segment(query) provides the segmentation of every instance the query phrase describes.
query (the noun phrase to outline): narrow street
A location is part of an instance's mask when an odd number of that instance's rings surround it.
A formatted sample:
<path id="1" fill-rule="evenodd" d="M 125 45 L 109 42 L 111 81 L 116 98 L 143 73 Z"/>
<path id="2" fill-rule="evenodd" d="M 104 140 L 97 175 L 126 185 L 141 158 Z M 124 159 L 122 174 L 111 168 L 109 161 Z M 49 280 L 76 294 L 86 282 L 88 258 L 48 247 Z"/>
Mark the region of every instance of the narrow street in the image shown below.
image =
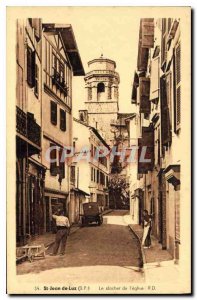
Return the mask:
<path id="1" fill-rule="evenodd" d="M 60 256 L 52 257 L 47 254 L 46 259 L 35 260 L 33 263 L 25 262 L 17 266 L 17 272 L 21 279 L 25 278 L 32 282 L 46 281 L 46 283 L 55 283 L 53 282 L 72 284 L 78 283 L 85 284 L 103 283 L 107 284 L 116 282 L 120 283 L 144 282 L 143 273 L 139 272 L 138 267 L 140 266 L 141 258 L 136 238 L 131 232 L 124 220 L 124 216 L 129 212 L 118 210 L 110 213 L 104 216 L 104 222 L 101 227 L 92 225 L 88 227 L 80 228 L 68 238 L 66 253 L 65 257 Z"/>

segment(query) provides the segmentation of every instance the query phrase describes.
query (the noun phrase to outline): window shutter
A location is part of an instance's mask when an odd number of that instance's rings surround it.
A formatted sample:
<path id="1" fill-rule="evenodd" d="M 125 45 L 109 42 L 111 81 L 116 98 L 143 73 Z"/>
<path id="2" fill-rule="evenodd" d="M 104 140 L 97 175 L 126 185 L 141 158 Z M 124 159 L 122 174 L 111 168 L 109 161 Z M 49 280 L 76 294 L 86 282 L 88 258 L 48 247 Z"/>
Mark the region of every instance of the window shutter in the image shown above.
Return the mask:
<path id="1" fill-rule="evenodd" d="M 60 160 L 64 158 L 62 156 L 63 152 L 63 148 L 60 148 L 59 153 L 59 168 L 60 174 L 59 172 L 60 176 L 61 179 L 65 178 L 65 161 L 62 161 Z"/>
<path id="2" fill-rule="evenodd" d="M 154 46 L 154 19 L 150 18 L 151 19 L 142 19 L 141 22 L 141 32 L 142 30 L 141 39 L 141 47 L 144 48 L 153 48 Z"/>
<path id="3" fill-rule="evenodd" d="M 93 181 L 93 167 L 91 167 L 91 181 Z"/>
<path id="4" fill-rule="evenodd" d="M 70 180 L 73 185 L 75 185 L 75 166 L 71 166 L 70 171 Z"/>
<path id="5" fill-rule="evenodd" d="M 137 103 L 137 88 L 139 85 L 139 78 L 137 72 L 135 72 L 134 75 L 133 86 L 132 91 L 132 95 L 131 99 L 132 101 L 130 102 L 134 103 Z"/>
<path id="6" fill-rule="evenodd" d="M 146 174 L 147 172 L 152 170 L 154 165 L 154 131 L 152 127 L 142 127 L 142 138 L 139 138 L 138 141 L 138 174 Z M 146 146 L 146 152 L 144 157 L 145 159 L 149 159 L 152 161 L 148 162 L 141 162 L 140 160 L 142 148 L 142 147 Z"/>
<path id="7" fill-rule="evenodd" d="M 66 112 L 62 109 L 60 109 L 60 128 L 62 131 L 66 131 Z"/>
<path id="8" fill-rule="evenodd" d="M 99 183 L 99 170 L 97 170 L 97 183 Z"/>
<path id="9" fill-rule="evenodd" d="M 138 52 L 137 69 L 140 72 L 146 71 L 147 69 L 148 61 L 149 53 L 149 49 L 147 48 L 143 48 L 141 47 L 141 43 L 139 42 Z"/>
<path id="10" fill-rule="evenodd" d="M 50 162 L 50 172 L 52 176 L 56 176 L 57 174 L 57 161 L 53 162 Z M 57 149 L 52 149 L 54 150 L 51 150 L 50 154 L 50 158 L 53 159 L 57 159 Z M 54 144 L 50 144 L 50 147 L 54 146 Z"/>
<path id="11" fill-rule="evenodd" d="M 35 66 L 35 83 L 34 92 L 37 97 L 39 96 L 39 69 L 37 63 Z"/>
<path id="12" fill-rule="evenodd" d="M 37 39 L 41 39 L 41 35 L 42 29 L 41 19 L 37 18 L 32 18 L 32 27 L 33 27 L 35 31 L 34 31 L 35 33 L 35 37 L 36 35 Z"/>
<path id="13" fill-rule="evenodd" d="M 150 90 L 150 99 L 151 101 L 159 98 L 159 71 L 160 67 L 159 66 L 159 61 L 160 59 L 157 55 L 157 57 L 152 59 L 151 64 L 151 73 Z"/>
<path id="14" fill-rule="evenodd" d="M 161 76 L 160 83 L 160 96 L 161 114 L 161 131 L 162 145 L 166 146 L 167 144 L 171 142 L 171 133 L 170 116 L 168 102 L 167 96 L 166 83 L 166 78 L 162 77 Z"/>
<path id="15" fill-rule="evenodd" d="M 28 84 L 31 88 L 35 86 L 35 51 L 31 51 L 33 50 L 29 47 L 27 47 L 27 82 Z"/>
<path id="16" fill-rule="evenodd" d="M 175 121 L 175 132 L 176 132 L 180 129 L 181 121 L 181 47 L 179 42 L 175 50 L 175 72 L 174 76 L 175 82 L 175 103 L 174 107 L 175 111 L 174 117 Z"/>
<path id="17" fill-rule="evenodd" d="M 139 88 L 140 106 L 140 113 L 150 113 L 151 105 L 150 100 L 149 102 L 150 92 L 150 80 L 149 78 L 141 77 L 139 79 Z"/>
<path id="18" fill-rule="evenodd" d="M 57 104 L 53 101 L 51 101 L 51 122 L 52 124 L 57 125 Z"/>

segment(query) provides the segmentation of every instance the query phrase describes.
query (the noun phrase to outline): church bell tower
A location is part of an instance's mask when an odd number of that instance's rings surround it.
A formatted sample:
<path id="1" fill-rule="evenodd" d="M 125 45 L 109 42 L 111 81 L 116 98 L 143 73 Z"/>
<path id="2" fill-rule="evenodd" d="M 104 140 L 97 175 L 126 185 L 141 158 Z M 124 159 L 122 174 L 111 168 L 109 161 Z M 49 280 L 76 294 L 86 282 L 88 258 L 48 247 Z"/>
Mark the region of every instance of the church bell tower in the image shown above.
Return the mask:
<path id="1" fill-rule="evenodd" d="M 109 145 L 113 145 L 114 135 L 110 124 L 117 120 L 117 116 L 119 108 L 118 102 L 119 98 L 119 82 L 120 84 L 119 74 L 115 71 L 116 67 L 115 61 L 105 58 L 101 54 L 101 57 L 97 59 L 94 59 L 88 62 L 89 72 L 85 75 L 85 79 L 86 97 L 85 106 L 88 116 L 88 124 L 93 127 L 97 129 L 101 135 Z"/>

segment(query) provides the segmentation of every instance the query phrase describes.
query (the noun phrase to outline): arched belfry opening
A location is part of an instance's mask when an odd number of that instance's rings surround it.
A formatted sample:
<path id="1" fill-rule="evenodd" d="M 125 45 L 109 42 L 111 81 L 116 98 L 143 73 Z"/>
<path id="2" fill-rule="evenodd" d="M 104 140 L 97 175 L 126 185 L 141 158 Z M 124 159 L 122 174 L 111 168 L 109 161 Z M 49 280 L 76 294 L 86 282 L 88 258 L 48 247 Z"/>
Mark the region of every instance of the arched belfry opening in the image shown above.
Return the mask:
<path id="1" fill-rule="evenodd" d="M 105 86 L 103 82 L 99 82 L 101 83 L 98 83 L 97 88 L 97 94 L 100 93 L 104 93 L 105 91 Z"/>
<path id="2" fill-rule="evenodd" d="M 104 100 L 105 86 L 103 82 L 99 82 L 101 83 L 98 83 L 97 88 L 97 100 L 99 101 L 100 100 Z"/>

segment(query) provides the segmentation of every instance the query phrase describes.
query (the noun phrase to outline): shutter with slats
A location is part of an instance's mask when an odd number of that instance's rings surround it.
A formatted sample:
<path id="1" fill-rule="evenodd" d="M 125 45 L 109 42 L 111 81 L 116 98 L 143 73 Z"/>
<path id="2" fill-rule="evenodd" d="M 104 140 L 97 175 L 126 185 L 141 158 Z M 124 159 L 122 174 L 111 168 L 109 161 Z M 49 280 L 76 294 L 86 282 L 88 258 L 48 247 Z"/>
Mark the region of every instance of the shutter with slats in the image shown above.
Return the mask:
<path id="1" fill-rule="evenodd" d="M 161 116 L 161 131 L 162 145 L 166 146 L 167 144 L 171 142 L 171 130 L 170 119 L 170 115 L 168 103 L 166 85 L 166 78 L 162 77 L 161 76 L 160 83 L 160 98 Z"/>
<path id="2" fill-rule="evenodd" d="M 41 39 L 41 32 L 42 30 L 41 19 L 37 18 L 32 18 L 32 27 L 33 27 L 35 31 L 35 36 L 38 38 L 36 39 Z"/>
<path id="3" fill-rule="evenodd" d="M 51 122 L 53 125 L 57 125 L 57 104 L 53 101 L 51 101 Z"/>
<path id="4" fill-rule="evenodd" d="M 66 112 L 62 109 L 60 109 L 60 128 L 62 131 L 66 131 Z"/>
<path id="5" fill-rule="evenodd" d="M 137 72 L 135 72 L 134 75 L 133 86 L 132 91 L 132 95 L 131 99 L 132 101 L 130 102 L 134 103 L 137 103 L 137 88 L 139 85 L 139 78 Z"/>
<path id="6" fill-rule="evenodd" d="M 143 48 L 141 47 L 141 43 L 139 43 L 138 56 L 137 66 L 137 70 L 140 72 L 146 71 L 147 69 L 148 62 L 149 50 L 148 48 Z"/>
<path id="7" fill-rule="evenodd" d="M 52 176 L 56 176 L 57 174 L 57 161 L 53 162 L 54 161 L 50 161 L 50 172 Z M 56 149 L 52 149 L 50 153 L 50 157 L 52 160 L 56 160 L 57 158 L 57 151 Z M 50 147 L 53 147 L 54 145 L 55 144 L 50 144 Z"/>
<path id="8" fill-rule="evenodd" d="M 150 100 L 149 102 L 150 92 L 150 80 L 149 78 L 141 77 L 139 79 L 139 90 L 140 108 L 140 113 L 150 113 L 151 105 Z"/>
<path id="9" fill-rule="evenodd" d="M 146 174 L 147 172 L 152 170 L 154 165 L 154 131 L 152 127 L 142 127 L 142 138 L 138 139 L 138 174 Z M 144 158 L 150 160 L 149 162 L 145 162 L 141 161 L 142 157 L 141 158 L 141 154 L 143 147 L 146 147 L 146 150 Z"/>
<path id="10" fill-rule="evenodd" d="M 35 51 L 31 51 L 33 50 L 29 47 L 27 47 L 27 82 L 28 84 L 31 88 L 35 86 Z"/>
<path id="11" fill-rule="evenodd" d="M 152 18 L 148 19 L 142 19 L 141 22 L 141 32 L 142 30 L 141 39 L 142 37 L 141 44 L 142 48 L 153 48 L 154 46 L 154 19 L 150 19 Z"/>
<path id="12" fill-rule="evenodd" d="M 65 178 L 65 164 L 63 152 L 63 148 L 60 148 L 59 153 L 59 174 L 61 179 Z"/>
<path id="13" fill-rule="evenodd" d="M 175 91 L 175 132 L 176 132 L 180 129 L 181 121 L 181 47 L 179 42 L 175 50 L 175 88 L 176 93 Z"/>
<path id="14" fill-rule="evenodd" d="M 150 99 L 151 101 L 155 100 L 159 98 L 159 62 L 160 58 L 158 57 L 154 58 L 153 58 L 151 62 L 151 73 L 150 90 Z"/>

